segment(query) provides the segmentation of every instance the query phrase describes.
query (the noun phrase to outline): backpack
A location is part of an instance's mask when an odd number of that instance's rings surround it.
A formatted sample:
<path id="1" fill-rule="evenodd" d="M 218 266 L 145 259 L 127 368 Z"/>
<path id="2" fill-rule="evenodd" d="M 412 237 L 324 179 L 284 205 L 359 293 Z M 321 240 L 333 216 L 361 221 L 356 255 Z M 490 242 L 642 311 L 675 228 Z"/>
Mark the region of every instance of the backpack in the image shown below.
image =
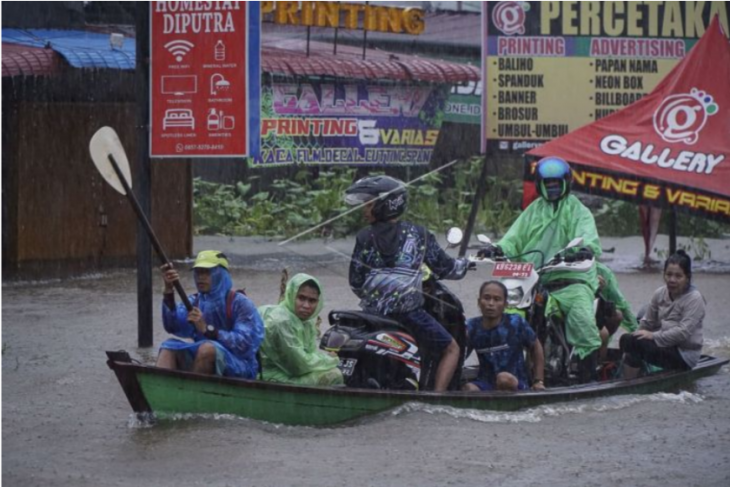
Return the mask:
<path id="1" fill-rule="evenodd" d="M 245 290 L 246 289 L 230 290 L 226 302 L 226 322 L 229 331 L 233 328 L 232 317 L 232 309 L 233 303 L 237 294 L 240 294 L 247 297 Z M 262 380 L 262 361 L 259 348 L 256 352 L 256 358 L 258 365 L 257 379 Z"/>
<path id="2" fill-rule="evenodd" d="M 363 284 L 362 288 L 364 296 L 359 304 L 365 311 L 382 315 L 386 315 L 410 312 L 423 306 L 424 302 L 422 286 L 423 274 L 421 267 L 425 258 L 425 249 L 424 254 L 415 269 L 394 266 L 394 262 L 388 263 L 388 267 L 373 269 L 369 271 Z M 373 239 L 371 231 L 370 238 Z"/>

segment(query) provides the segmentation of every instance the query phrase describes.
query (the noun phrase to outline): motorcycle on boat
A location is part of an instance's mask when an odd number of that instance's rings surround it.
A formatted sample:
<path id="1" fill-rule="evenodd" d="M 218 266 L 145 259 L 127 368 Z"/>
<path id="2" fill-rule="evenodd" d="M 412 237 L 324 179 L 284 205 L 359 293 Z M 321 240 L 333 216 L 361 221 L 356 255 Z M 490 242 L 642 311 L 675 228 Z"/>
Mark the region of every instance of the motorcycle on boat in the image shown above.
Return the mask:
<path id="1" fill-rule="evenodd" d="M 358 310 L 334 310 L 329 313 L 328 320 L 331 327 L 322 335 L 320 349 L 336 353 L 340 360 L 340 367 L 347 387 L 398 390 L 433 390 L 439 358 L 425 354 L 408 328 L 394 319 Z M 466 319 L 462 303 L 434 273 L 423 281 L 424 310 L 436 319 L 455 339 L 461 350 L 457 369 L 449 385 L 448 390 L 459 390 L 461 386 L 461 372 L 465 357 L 466 345 Z"/>

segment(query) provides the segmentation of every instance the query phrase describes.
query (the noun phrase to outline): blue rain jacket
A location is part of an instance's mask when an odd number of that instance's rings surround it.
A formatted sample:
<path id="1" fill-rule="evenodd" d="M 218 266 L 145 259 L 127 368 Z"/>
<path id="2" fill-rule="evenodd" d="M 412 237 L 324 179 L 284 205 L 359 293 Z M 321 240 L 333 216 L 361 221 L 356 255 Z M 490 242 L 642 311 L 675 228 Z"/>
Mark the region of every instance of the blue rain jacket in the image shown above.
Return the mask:
<path id="1" fill-rule="evenodd" d="M 228 271 L 221 267 L 216 267 L 211 270 L 212 283 L 210 292 L 193 294 L 189 298 L 192 305 L 200 309 L 207 324 L 215 326 L 218 331 L 218 340 L 208 339 L 197 331 L 193 325 L 187 321 L 188 312 L 182 303 L 178 304 L 175 310 L 171 310 L 164 302 L 162 306 L 164 329 L 177 337 L 192 339 L 193 343 L 171 338 L 161 345 L 161 349 L 180 350 L 187 352 L 187 359 L 191 363 L 200 345 L 206 341 L 212 343 L 216 348 L 217 353 L 216 364 L 216 374 L 226 376 L 254 379 L 258 371 L 256 355 L 264 336 L 264 327 L 263 322 L 255 306 L 249 298 L 237 292 L 232 303 L 230 321 L 226 315 L 226 302 L 233 285 Z"/>

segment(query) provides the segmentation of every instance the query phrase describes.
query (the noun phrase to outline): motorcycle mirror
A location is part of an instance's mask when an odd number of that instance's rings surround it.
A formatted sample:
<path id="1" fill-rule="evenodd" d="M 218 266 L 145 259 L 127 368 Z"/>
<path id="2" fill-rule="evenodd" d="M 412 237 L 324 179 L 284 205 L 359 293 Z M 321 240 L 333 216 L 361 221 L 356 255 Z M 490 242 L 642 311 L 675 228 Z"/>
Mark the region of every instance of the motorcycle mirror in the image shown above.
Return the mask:
<path id="1" fill-rule="evenodd" d="M 463 232 L 460 228 L 456 227 L 452 227 L 447 231 L 446 238 L 447 241 L 450 246 L 454 246 L 458 245 L 462 242 L 463 238 Z"/>
<path id="2" fill-rule="evenodd" d="M 477 240 L 481 243 L 485 244 L 489 244 L 491 243 L 491 239 L 485 235 L 483 234 L 478 234 L 477 236 Z"/>
<path id="3" fill-rule="evenodd" d="M 567 249 L 573 248 L 578 246 L 582 244 L 583 242 L 583 238 L 581 237 L 577 237 L 570 242 L 566 248 Z"/>

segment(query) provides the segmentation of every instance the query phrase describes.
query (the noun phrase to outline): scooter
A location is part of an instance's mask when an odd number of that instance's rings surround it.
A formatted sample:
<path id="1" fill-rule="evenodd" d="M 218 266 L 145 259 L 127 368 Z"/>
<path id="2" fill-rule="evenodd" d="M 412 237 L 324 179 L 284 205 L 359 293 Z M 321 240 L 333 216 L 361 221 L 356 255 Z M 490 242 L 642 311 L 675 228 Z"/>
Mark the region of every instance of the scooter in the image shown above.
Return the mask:
<path id="1" fill-rule="evenodd" d="M 329 313 L 328 319 L 331 326 L 322 336 L 319 348 L 337 354 L 340 360 L 339 366 L 348 387 L 398 390 L 433 390 L 439 358 L 425 354 L 407 327 L 393 319 L 357 310 L 334 310 Z M 460 300 L 432 273 L 429 278 L 423 282 L 424 310 L 440 322 L 455 339 L 461 351 L 457 369 L 449 385 L 449 390 L 459 390 L 461 383 L 461 371 L 465 356 L 466 334 L 464 309 Z"/>
<path id="2" fill-rule="evenodd" d="M 545 357 L 545 383 L 551 387 L 576 383 L 580 381 L 577 359 L 574 355 L 572 346 L 567 342 L 564 319 L 558 307 L 551 301 L 550 292 L 556 290 L 553 284 L 544 285 L 540 283 L 540 277 L 547 274 L 562 271 L 581 273 L 590 271 L 595 264 L 595 259 L 574 260 L 568 254 L 569 250 L 580 246 L 584 240 L 580 237 L 573 240 L 563 249 L 558 252 L 546 263 L 535 269 L 533 263 L 521 263 L 511 262 L 509 257 L 490 259 L 470 256 L 469 260 L 479 265 L 494 264 L 493 277 L 498 278 L 506 287 L 508 292 L 506 312 L 519 313 L 528 321 L 542 343 Z M 478 240 L 483 244 L 491 243 L 487 236 L 479 235 Z M 511 256 L 512 259 L 531 253 L 543 253 L 539 251 L 531 251 L 519 256 Z M 598 298 L 594 302 L 594 314 L 598 306 Z M 568 279 L 562 286 L 571 284 Z"/>

